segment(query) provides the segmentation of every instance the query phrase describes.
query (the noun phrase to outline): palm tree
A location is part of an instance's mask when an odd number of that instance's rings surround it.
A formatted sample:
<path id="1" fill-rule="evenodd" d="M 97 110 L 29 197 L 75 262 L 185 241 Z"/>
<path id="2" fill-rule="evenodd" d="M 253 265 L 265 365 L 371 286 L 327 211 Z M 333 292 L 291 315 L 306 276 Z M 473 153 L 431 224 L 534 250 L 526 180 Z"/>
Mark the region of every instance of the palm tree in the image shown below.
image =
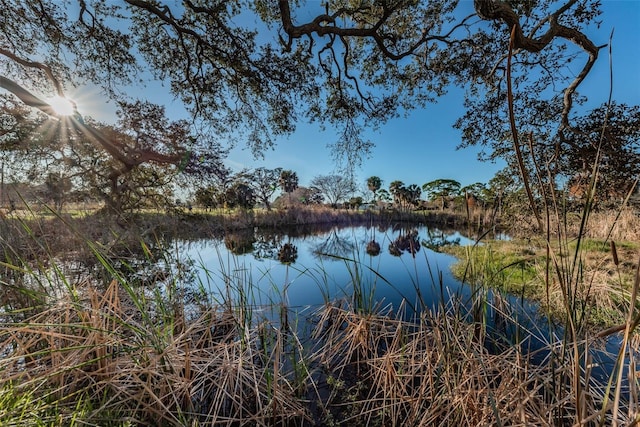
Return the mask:
<path id="1" fill-rule="evenodd" d="M 382 188 L 378 191 L 377 195 L 379 201 L 389 202 L 393 201 L 392 200 L 390 193 L 386 189 Z"/>
<path id="2" fill-rule="evenodd" d="M 289 202 L 289 206 L 291 203 L 291 193 L 298 188 L 298 177 L 295 171 L 288 170 L 283 170 L 280 174 L 279 181 L 279 185 L 282 189 L 282 190 L 288 194 Z"/>
<path id="3" fill-rule="evenodd" d="M 366 181 L 368 189 L 373 193 L 373 201 L 375 201 L 377 192 L 381 188 L 382 184 L 382 180 L 379 177 L 375 176 L 371 176 Z"/>
<path id="4" fill-rule="evenodd" d="M 405 186 L 403 182 L 398 180 L 394 180 L 396 181 L 391 182 L 389 186 L 389 191 L 393 197 L 393 200 L 394 204 L 399 204 L 400 206 L 403 199 L 403 193 L 405 189 Z"/>
<path id="5" fill-rule="evenodd" d="M 422 190 L 419 186 L 415 184 L 410 184 L 406 189 L 406 200 L 408 204 L 414 205 L 414 206 L 418 204 L 422 191 Z"/>

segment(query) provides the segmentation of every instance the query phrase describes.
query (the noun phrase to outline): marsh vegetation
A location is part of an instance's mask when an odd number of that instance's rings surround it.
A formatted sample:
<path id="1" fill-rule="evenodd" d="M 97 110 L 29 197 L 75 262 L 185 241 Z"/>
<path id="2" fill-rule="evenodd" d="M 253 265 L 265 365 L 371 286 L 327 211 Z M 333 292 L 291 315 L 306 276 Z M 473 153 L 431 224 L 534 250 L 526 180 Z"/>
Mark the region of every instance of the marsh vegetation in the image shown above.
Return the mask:
<path id="1" fill-rule="evenodd" d="M 533 1 L 248 1 L 71 1 L 9 0 L 0 9 L 0 399 L 0 425 L 69 426 L 322 426 L 633 425 L 640 424 L 638 205 L 640 109 L 623 89 L 613 98 L 614 62 L 611 5 L 597 0 Z M 396 150 L 405 156 L 389 183 L 371 175 L 359 190 L 355 172 L 373 152 L 372 131 L 416 109 L 425 109 L 456 88 L 464 93 L 464 107 L 455 123 L 458 148 L 477 147 L 480 159 L 505 163 L 489 182 L 463 185 L 452 176 L 415 175 L 425 183 L 402 182 L 417 157 L 421 173 L 440 144 L 431 122 L 412 132 L 420 138 Z M 258 157 L 266 155 L 281 137 L 292 136 L 303 119 L 336 133 L 328 143 L 334 158 L 324 173 L 303 182 L 290 164 L 237 170 L 229 168 L 228 155 L 242 142 Z M 105 124 L 97 120 L 64 94 L 94 88 L 115 108 Z M 602 92 L 604 47 L 609 47 L 608 96 Z M 635 49 L 628 34 L 621 42 L 623 64 Z M 316 162 L 307 152 L 298 165 Z M 427 156 L 416 154 L 429 141 Z"/>
<path id="2" fill-rule="evenodd" d="M 434 213 L 396 216 L 326 210 L 305 225 L 292 228 L 266 226 L 274 217 L 257 226 L 256 217 L 227 215 L 227 232 L 215 230 L 220 218 L 193 213 L 161 220 L 155 214 L 133 219 L 126 226 L 97 217 L 22 217 L 3 220 L 5 251 L 2 302 L 2 412 L 2 425 L 407 425 L 477 425 L 501 423 L 508 425 L 563 425 L 581 419 L 590 424 L 630 423 L 637 415 L 638 305 L 629 303 L 636 294 L 640 280 L 632 275 L 634 244 L 615 245 L 620 276 L 605 293 L 615 301 L 616 315 L 603 319 L 581 293 L 575 294 L 575 317 L 581 330 L 566 331 L 566 312 L 525 301 L 544 301 L 545 292 L 530 289 L 544 286 L 544 273 L 529 266 L 541 264 L 540 255 L 514 238 L 491 240 L 488 235 L 472 235 L 436 226 Z M 608 259 L 615 256 L 594 238 L 583 246 L 581 254 Z M 586 297 L 603 299 L 589 268 L 585 266 Z M 454 258 L 440 252 L 455 250 L 465 271 L 457 280 L 447 271 Z M 371 242 L 377 242 L 377 251 L 370 252 Z M 510 253 L 509 259 L 491 254 Z"/>

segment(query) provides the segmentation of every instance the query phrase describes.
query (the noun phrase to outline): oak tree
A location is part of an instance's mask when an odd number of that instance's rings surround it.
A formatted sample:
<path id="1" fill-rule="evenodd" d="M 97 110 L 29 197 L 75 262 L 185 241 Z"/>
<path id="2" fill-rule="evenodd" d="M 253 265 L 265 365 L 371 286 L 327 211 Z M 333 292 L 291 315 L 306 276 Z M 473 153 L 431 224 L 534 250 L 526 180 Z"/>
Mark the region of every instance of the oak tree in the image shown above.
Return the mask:
<path id="1" fill-rule="evenodd" d="M 338 130 L 335 147 L 353 164 L 370 150 L 372 144 L 362 138 L 361 130 L 437 100 L 452 84 L 467 89 L 467 108 L 480 129 L 505 119 L 507 67 L 511 73 L 517 115 L 528 118 L 528 109 L 519 107 L 533 96 L 554 113 L 558 130 L 567 136 L 576 131 L 572 118 L 577 92 L 597 60 L 608 34 L 594 41 L 587 36 L 586 29 L 600 18 L 599 0 L 525 1 L 474 0 L 473 4 L 459 1 L 333 0 L 324 3 L 287 0 L 222 1 L 186 0 L 179 3 L 147 0 L 43 2 L 39 0 L 11 0 L 0 11 L 0 55 L 6 60 L 0 63 L 0 86 L 28 105 L 54 116 L 58 115 L 43 97 L 56 94 L 63 96 L 73 85 L 96 84 L 111 98 L 125 100 L 132 84 L 153 78 L 165 84 L 171 94 L 183 103 L 195 126 L 204 127 L 219 140 L 243 141 L 259 153 L 273 144 L 277 135 L 293 132 L 300 118 L 331 125 Z M 75 127 L 126 168 L 135 160 L 120 146 L 101 137 L 83 123 L 78 111 L 70 117 Z M 148 150 L 164 161 L 179 164 L 183 157 Z"/>
<path id="2" fill-rule="evenodd" d="M 251 172 L 250 175 L 249 183 L 253 191 L 255 198 L 266 206 L 267 210 L 271 210 L 271 198 L 278 188 L 280 176 L 282 172 L 282 168 L 268 169 L 269 168 L 260 167 Z"/>

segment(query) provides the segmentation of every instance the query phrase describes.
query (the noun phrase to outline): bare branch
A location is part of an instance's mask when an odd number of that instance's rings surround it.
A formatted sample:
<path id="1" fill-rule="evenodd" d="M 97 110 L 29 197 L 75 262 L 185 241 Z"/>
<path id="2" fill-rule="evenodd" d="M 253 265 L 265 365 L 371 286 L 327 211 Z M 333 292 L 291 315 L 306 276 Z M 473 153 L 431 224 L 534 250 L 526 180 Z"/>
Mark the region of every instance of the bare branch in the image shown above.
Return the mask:
<path id="1" fill-rule="evenodd" d="M 589 56 L 581 71 L 564 91 L 564 104 L 561 121 L 561 127 L 570 128 L 569 117 L 573 102 L 573 95 L 590 71 L 598 56 L 599 48 L 582 32 L 574 28 L 570 28 L 559 24 L 558 20 L 562 13 L 566 12 L 577 0 L 570 0 L 541 22 L 549 22 L 549 30 L 537 38 L 525 36 L 518 16 L 507 3 L 493 0 L 474 0 L 474 6 L 479 16 L 486 20 L 503 21 L 509 29 L 513 29 L 513 50 L 522 49 L 532 53 L 539 52 L 549 45 L 555 38 L 561 38 L 573 43 L 585 51 Z"/>

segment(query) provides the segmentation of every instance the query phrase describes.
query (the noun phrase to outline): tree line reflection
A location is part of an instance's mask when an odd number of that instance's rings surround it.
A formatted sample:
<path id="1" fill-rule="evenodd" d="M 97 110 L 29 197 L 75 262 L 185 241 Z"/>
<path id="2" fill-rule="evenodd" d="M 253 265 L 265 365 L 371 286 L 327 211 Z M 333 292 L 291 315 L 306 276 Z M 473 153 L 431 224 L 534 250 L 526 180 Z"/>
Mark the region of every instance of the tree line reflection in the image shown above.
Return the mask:
<path id="1" fill-rule="evenodd" d="M 223 238 L 224 245 L 229 252 L 235 255 L 252 255 L 257 259 L 267 259 L 276 260 L 284 264 L 290 264 L 295 263 L 298 257 L 298 247 L 291 241 L 296 237 L 283 231 L 252 229 L 227 232 Z M 413 257 L 419 253 L 422 247 L 438 252 L 443 246 L 459 245 L 461 237 L 452 237 L 451 231 L 423 228 L 422 235 L 417 227 L 396 226 L 398 227 L 380 227 L 376 230 L 384 236 L 384 240 L 391 239 L 386 248 L 387 253 L 395 257 L 399 257 L 406 253 Z M 376 229 L 372 226 L 366 234 L 373 234 L 363 241 L 353 233 L 344 233 L 339 227 L 335 227 L 329 231 L 316 236 L 322 238 L 310 246 L 310 250 L 313 256 L 318 259 L 329 260 L 337 260 L 343 258 L 352 258 L 363 249 L 366 254 L 372 257 L 380 256 L 383 249 L 381 244 L 375 237 Z M 389 232 L 394 234 L 393 238 L 388 237 Z"/>

